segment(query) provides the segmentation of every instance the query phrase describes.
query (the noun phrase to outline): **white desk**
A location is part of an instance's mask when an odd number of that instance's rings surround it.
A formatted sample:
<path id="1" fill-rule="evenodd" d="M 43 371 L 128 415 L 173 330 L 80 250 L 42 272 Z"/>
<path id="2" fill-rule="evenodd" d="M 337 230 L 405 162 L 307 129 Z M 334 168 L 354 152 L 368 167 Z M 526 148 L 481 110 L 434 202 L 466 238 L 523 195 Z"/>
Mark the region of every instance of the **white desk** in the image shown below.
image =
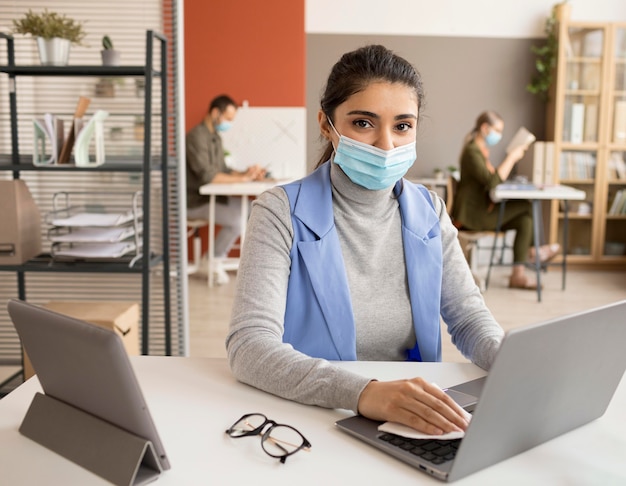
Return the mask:
<path id="1" fill-rule="evenodd" d="M 211 288 L 213 284 L 213 273 L 216 268 L 217 263 L 220 263 L 225 270 L 235 270 L 238 268 L 239 258 L 216 258 L 214 253 L 215 231 L 215 205 L 217 196 L 239 196 L 245 198 L 252 196 L 257 196 L 269 189 L 279 184 L 289 182 L 289 180 L 279 180 L 269 179 L 262 181 L 245 182 L 235 183 L 211 183 L 203 185 L 199 189 L 200 194 L 210 196 L 209 205 L 208 226 L 209 230 L 208 253 L 208 284 Z M 247 224 L 248 214 L 248 205 L 245 199 L 241 205 L 241 220 L 240 247 L 243 243 Z"/>
<path id="2" fill-rule="evenodd" d="M 559 185 L 531 188 L 526 185 L 520 185 L 505 183 L 495 187 L 491 192 L 491 199 L 495 202 L 501 201 L 504 203 L 508 200 L 530 200 L 532 204 L 533 222 L 534 244 L 537 256 L 541 245 L 540 236 L 542 229 L 542 219 L 541 202 L 545 200 L 564 200 L 563 239 L 562 257 L 561 261 L 562 269 L 562 289 L 565 289 L 568 228 L 568 201 L 585 199 L 586 195 L 584 191 L 567 186 Z M 542 263 L 537 259 L 534 266 L 536 271 L 538 301 L 541 301 L 541 273 Z M 497 233 L 500 229 L 505 204 L 501 204 L 496 229 Z M 492 261 L 495 251 L 496 243 L 495 238 L 490 261 Z M 486 284 L 488 285 L 491 267 L 490 263 Z"/>
<path id="3" fill-rule="evenodd" d="M 416 484 L 442 485 L 442 483 L 367 445 L 338 430 L 333 424 L 337 419 L 349 416 L 350 412 L 301 405 L 276 397 L 235 381 L 223 359 L 139 356 L 131 359 L 171 461 L 172 469 L 162 474 L 156 485 L 263 485 Z M 623 380 L 606 413 L 602 418 L 537 447 L 456 482 L 459 486 L 510 485 L 589 485 L 626 484 L 626 380 Z M 14 486 L 41 484 L 86 485 L 106 484 L 101 479 L 19 434 L 18 428 L 35 391 L 39 389 L 37 379 L 33 378 L 0 401 L 0 483 Z M 239 417 L 248 412 L 262 412 L 271 419 L 294 426 L 313 444 L 310 452 L 300 451 L 282 464 L 263 453 L 258 436 L 232 440 L 223 433 Z M 380 379 L 393 379 L 420 375 L 444 387 L 485 375 L 483 371 L 471 364 L 453 363 L 381 363 L 347 362 L 343 366 Z"/>

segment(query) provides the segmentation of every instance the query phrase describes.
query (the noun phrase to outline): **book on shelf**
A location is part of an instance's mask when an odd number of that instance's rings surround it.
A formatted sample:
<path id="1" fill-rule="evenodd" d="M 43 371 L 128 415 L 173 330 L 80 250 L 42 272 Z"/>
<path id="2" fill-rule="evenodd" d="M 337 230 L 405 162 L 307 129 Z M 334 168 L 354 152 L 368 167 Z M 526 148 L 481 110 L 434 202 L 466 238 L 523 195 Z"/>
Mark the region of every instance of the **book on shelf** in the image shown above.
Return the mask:
<path id="1" fill-rule="evenodd" d="M 601 74 L 602 76 L 601 68 L 601 64 L 597 62 L 589 62 L 581 65 L 581 89 L 585 90 L 598 91 L 600 86 Z"/>
<path id="2" fill-rule="evenodd" d="M 582 103 L 573 103 L 571 107 L 570 132 L 570 141 L 573 143 L 582 143 L 583 139 L 583 135 L 585 115 L 585 105 Z"/>
<path id="3" fill-rule="evenodd" d="M 619 152 L 612 152 L 608 161 L 607 167 L 608 171 L 608 179 L 611 180 L 626 179 L 626 162 L 623 157 L 623 153 Z"/>
<path id="4" fill-rule="evenodd" d="M 614 112 L 613 135 L 613 143 L 626 143 L 626 100 L 619 100 L 615 102 Z"/>
<path id="5" fill-rule="evenodd" d="M 523 146 L 527 148 L 531 144 L 536 140 L 536 137 L 529 131 L 525 127 L 521 126 L 517 131 L 505 149 L 507 154 L 511 152 L 519 147 Z"/>
<path id="6" fill-rule="evenodd" d="M 615 194 L 611 203 L 608 213 L 608 215 L 622 215 L 626 214 L 626 189 L 619 189 Z"/>
<path id="7" fill-rule="evenodd" d="M 553 174 L 554 158 L 554 142 L 546 141 L 536 141 L 533 146 L 533 164 L 532 181 L 535 186 L 549 186 L 555 183 Z"/>
<path id="8" fill-rule="evenodd" d="M 594 103 L 586 104 L 585 110 L 584 129 L 584 142 L 595 142 L 597 139 L 597 132 L 598 110 L 598 105 Z"/>
<path id="9" fill-rule="evenodd" d="M 604 42 L 604 31 L 600 29 L 590 30 L 585 31 L 583 39 L 582 50 L 581 56 L 585 57 L 592 58 L 601 58 Z"/>
<path id="10" fill-rule="evenodd" d="M 545 148 L 545 142 L 537 141 L 533 147 L 533 164 L 532 179 L 532 183 L 538 186 L 543 184 L 544 180 L 544 167 L 546 162 L 544 158 Z"/>
<path id="11" fill-rule="evenodd" d="M 590 152 L 562 152 L 561 154 L 559 170 L 559 178 L 562 180 L 586 180 L 593 179 L 595 175 L 596 159 L 594 154 Z"/>
<path id="12" fill-rule="evenodd" d="M 545 142 L 544 149 L 545 147 L 544 158 L 544 170 L 543 185 L 555 185 L 554 168 L 554 154 L 555 156 L 554 147 L 554 142 Z"/>

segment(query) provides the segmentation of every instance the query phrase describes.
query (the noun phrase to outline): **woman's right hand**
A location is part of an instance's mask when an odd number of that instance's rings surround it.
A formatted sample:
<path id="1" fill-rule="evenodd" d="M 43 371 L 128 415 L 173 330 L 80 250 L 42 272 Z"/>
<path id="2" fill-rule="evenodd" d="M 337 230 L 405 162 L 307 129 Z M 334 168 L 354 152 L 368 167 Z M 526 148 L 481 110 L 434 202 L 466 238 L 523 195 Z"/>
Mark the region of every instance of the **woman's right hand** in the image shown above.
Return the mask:
<path id="1" fill-rule="evenodd" d="M 524 157 L 525 153 L 529 146 L 523 145 L 516 148 L 509 153 L 508 156 L 514 162 L 512 163 L 516 163 L 518 162 Z"/>
<path id="2" fill-rule="evenodd" d="M 368 418 L 381 421 L 391 421 L 403 424 L 426 434 L 437 435 L 449 432 L 465 430 L 468 425 L 467 414 L 458 404 L 436 385 L 428 382 L 421 378 L 393 381 L 389 382 L 371 381 L 360 394 L 358 405 L 358 412 Z"/>

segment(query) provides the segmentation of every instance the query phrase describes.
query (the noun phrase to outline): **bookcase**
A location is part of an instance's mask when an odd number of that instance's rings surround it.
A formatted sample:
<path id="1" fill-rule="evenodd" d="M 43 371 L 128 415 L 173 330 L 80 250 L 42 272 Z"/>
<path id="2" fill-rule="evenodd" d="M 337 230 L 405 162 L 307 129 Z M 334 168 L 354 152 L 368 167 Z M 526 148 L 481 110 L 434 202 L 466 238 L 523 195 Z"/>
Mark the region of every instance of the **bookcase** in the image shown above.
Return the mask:
<path id="1" fill-rule="evenodd" d="M 555 182 L 586 191 L 586 202 L 570 205 L 567 255 L 568 262 L 593 265 L 626 265 L 626 23 L 593 23 L 574 21 L 564 18 L 558 24 L 559 51 L 556 78 L 548 108 L 547 139 L 554 141 L 553 171 Z M 564 215 L 562 202 L 553 201 L 550 208 L 550 241 L 561 241 Z"/>
<path id="2" fill-rule="evenodd" d="M 65 293 L 60 298 L 67 298 L 68 291 L 78 295 L 86 294 L 106 300 L 129 288 L 123 297 L 141 303 L 141 354 L 149 354 L 155 350 L 153 339 L 156 323 L 163 320 L 163 329 L 156 332 L 164 335 L 163 348 L 156 351 L 166 355 L 172 355 L 171 261 L 170 242 L 169 183 L 174 166 L 170 165 L 168 147 L 167 74 L 167 39 L 154 31 L 147 31 L 145 39 L 145 64 L 114 66 L 87 65 L 45 66 L 15 64 L 13 36 L 0 33 L 0 40 L 6 43 L 8 63 L 0 66 L 0 74 L 9 77 L 10 153 L 0 153 L 0 177 L 27 180 L 42 213 L 55 195 L 71 187 L 83 196 L 83 204 L 90 208 L 111 207 L 116 203 L 126 207 L 134 207 L 134 203 L 123 190 L 130 190 L 139 197 L 142 214 L 140 223 L 135 219 L 136 251 L 127 257 L 100 259 L 75 259 L 68 261 L 55 258 L 54 251 L 43 253 L 25 262 L 16 264 L 0 264 L 0 278 L 8 287 L 15 285 L 15 299 L 58 299 L 62 288 Z M 79 78 L 84 85 L 91 80 L 132 78 L 141 80 L 144 88 L 140 102 L 142 129 L 141 145 L 136 153 L 115 156 L 116 142 L 111 138 L 106 162 L 96 167 L 75 164 L 37 165 L 23 141 L 32 129 L 32 113 L 20 108 L 18 97 L 21 88 L 33 79 L 49 80 L 54 78 L 70 79 Z M 0 362 L 13 357 L 15 336 L 3 328 L 0 337 Z M 47 87 L 42 98 L 54 99 L 56 93 Z M 120 118 L 129 118 L 136 114 L 132 111 L 121 113 Z M 35 286 L 42 297 L 31 297 Z M 97 188 L 99 192 L 88 192 L 84 188 Z M 40 115 L 41 108 L 36 108 L 33 113 Z M 73 274 L 62 281 L 61 275 Z M 0 317 L 4 317 L 4 306 L 0 311 Z M 120 281 L 128 282 L 128 286 L 120 285 Z M 36 278 L 47 275 L 51 278 Z"/>

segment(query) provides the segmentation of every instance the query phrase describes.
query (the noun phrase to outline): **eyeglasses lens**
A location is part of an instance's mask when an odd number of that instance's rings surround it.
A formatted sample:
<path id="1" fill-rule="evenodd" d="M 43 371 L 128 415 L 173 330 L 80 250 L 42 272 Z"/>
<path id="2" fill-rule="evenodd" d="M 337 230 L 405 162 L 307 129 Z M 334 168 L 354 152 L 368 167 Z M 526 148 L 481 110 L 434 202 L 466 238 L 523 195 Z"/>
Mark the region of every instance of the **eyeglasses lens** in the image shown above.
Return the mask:
<path id="1" fill-rule="evenodd" d="M 267 420 L 265 416 L 260 414 L 252 414 L 245 416 L 231 427 L 229 434 L 233 437 L 239 437 L 247 434 L 256 429 L 264 424 Z"/>
<path id="2" fill-rule="evenodd" d="M 294 453 L 296 451 L 304 444 L 304 440 L 303 436 L 291 427 L 280 425 L 278 425 L 271 428 L 268 433 L 263 436 L 262 446 L 267 453 L 275 457 L 283 456 Z"/>

